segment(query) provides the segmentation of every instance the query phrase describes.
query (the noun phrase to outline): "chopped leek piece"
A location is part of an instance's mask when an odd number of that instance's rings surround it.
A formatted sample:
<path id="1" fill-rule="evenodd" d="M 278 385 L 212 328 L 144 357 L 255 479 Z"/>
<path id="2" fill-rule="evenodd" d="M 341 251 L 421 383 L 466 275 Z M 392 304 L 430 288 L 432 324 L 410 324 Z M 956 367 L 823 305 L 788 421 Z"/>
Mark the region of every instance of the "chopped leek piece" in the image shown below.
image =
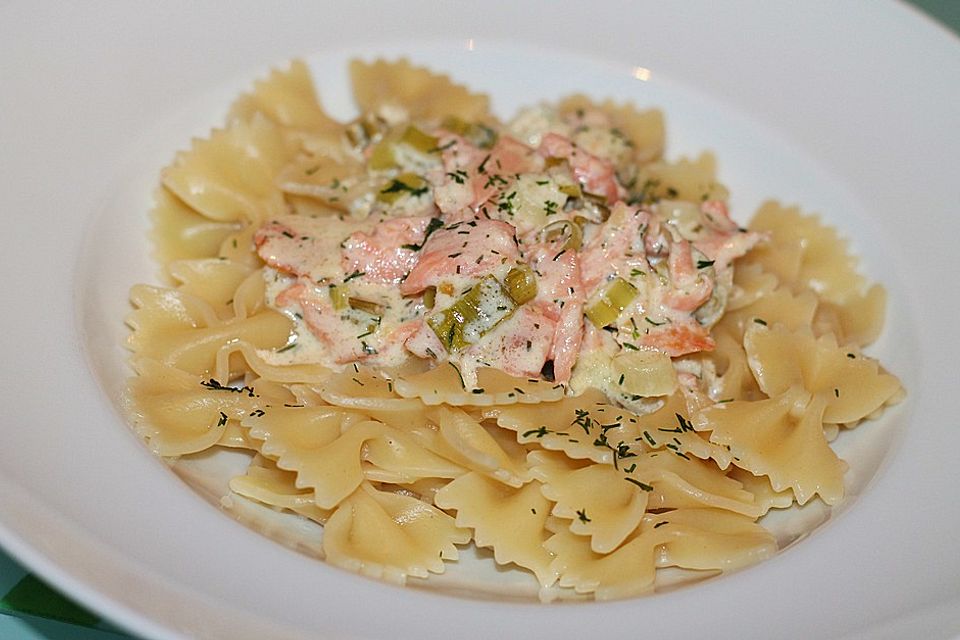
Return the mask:
<path id="1" fill-rule="evenodd" d="M 413 125 L 407 127 L 400 139 L 400 142 L 408 145 L 420 152 L 425 153 L 436 152 L 438 144 L 438 138 L 428 135 Z"/>
<path id="2" fill-rule="evenodd" d="M 441 124 L 442 128 L 463 137 L 467 137 L 471 124 L 456 116 L 449 116 L 444 118 Z"/>
<path id="3" fill-rule="evenodd" d="M 370 115 L 358 118 L 346 125 L 345 132 L 347 139 L 353 146 L 361 149 L 374 142 L 382 135 L 384 126 L 382 122 L 374 121 Z"/>
<path id="4" fill-rule="evenodd" d="M 369 168 L 375 170 L 385 170 L 398 167 L 393 148 L 394 142 L 388 139 L 384 139 L 374 146 L 368 161 Z"/>
<path id="5" fill-rule="evenodd" d="M 566 195 L 573 198 L 579 198 L 583 196 L 580 186 L 574 183 L 561 183 L 559 186 L 559 190 Z"/>
<path id="6" fill-rule="evenodd" d="M 341 310 L 347 308 L 349 304 L 349 295 L 345 287 L 333 285 L 329 285 L 329 291 L 332 304 L 335 310 Z"/>
<path id="7" fill-rule="evenodd" d="M 521 265 L 511 269 L 506 276 L 504 280 L 504 285 L 511 299 L 518 305 L 523 304 L 536 297 L 537 291 L 537 284 L 533 270 L 528 265 Z"/>
<path id="8" fill-rule="evenodd" d="M 451 306 L 427 318 L 428 324 L 448 351 L 457 351 L 476 343 L 499 323 L 510 316 L 517 307 L 502 284 L 493 275 L 487 275 Z"/>
<path id="9" fill-rule="evenodd" d="M 585 313 L 588 318 L 597 328 L 602 328 L 615 322 L 623 310 L 631 303 L 638 293 L 637 289 L 623 278 L 617 277 L 606 288 L 590 306 L 586 308 Z"/>
<path id="10" fill-rule="evenodd" d="M 435 304 L 436 292 L 436 288 L 431 286 L 425 289 L 423 295 L 423 300 L 424 304 L 427 309 L 432 309 Z"/>
<path id="11" fill-rule="evenodd" d="M 497 135 L 495 131 L 489 127 L 480 123 L 469 123 L 455 116 L 449 116 L 442 121 L 441 126 L 444 129 L 465 138 L 478 147 L 486 149 L 492 148 L 497 140 Z"/>
<path id="12" fill-rule="evenodd" d="M 612 359 L 612 371 L 617 381 L 620 392 L 632 396 L 654 397 L 670 395 L 677 389 L 678 379 L 670 357 L 658 351 L 647 350 L 628 351 L 624 350 Z"/>
<path id="13" fill-rule="evenodd" d="M 384 310 L 382 305 L 377 303 L 349 296 L 348 301 L 350 308 L 362 311 L 374 316 L 378 316 L 382 315 Z"/>
<path id="14" fill-rule="evenodd" d="M 364 148 L 370 139 L 361 122 L 355 121 L 348 124 L 345 129 L 345 135 L 352 146 L 360 148 Z"/>
<path id="15" fill-rule="evenodd" d="M 379 192 L 377 196 L 377 200 L 388 204 L 393 204 L 404 194 L 408 194 L 414 196 L 420 196 L 427 192 L 429 188 L 427 182 L 421 177 L 413 173 L 403 173 L 392 180 L 383 187 Z"/>
<path id="16" fill-rule="evenodd" d="M 560 220 L 549 224 L 542 228 L 540 232 L 540 240 L 543 242 L 550 242 L 566 237 L 566 241 L 563 245 L 562 249 L 579 250 L 582 243 L 582 229 L 577 223 L 566 220 Z"/>

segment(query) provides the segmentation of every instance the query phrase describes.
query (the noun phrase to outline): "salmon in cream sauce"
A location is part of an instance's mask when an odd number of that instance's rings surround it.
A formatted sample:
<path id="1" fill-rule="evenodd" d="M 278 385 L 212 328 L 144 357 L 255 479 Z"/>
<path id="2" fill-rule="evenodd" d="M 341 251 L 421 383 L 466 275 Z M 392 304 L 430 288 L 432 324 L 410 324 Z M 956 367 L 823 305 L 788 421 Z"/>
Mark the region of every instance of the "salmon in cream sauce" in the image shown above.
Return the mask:
<path id="1" fill-rule="evenodd" d="M 412 359 L 456 364 L 467 386 L 475 385 L 477 368 L 488 365 L 521 377 L 539 376 L 569 384 L 584 351 L 609 353 L 650 348 L 674 357 L 713 349 L 710 327 L 720 317 L 732 281 L 733 261 L 751 249 L 763 236 L 738 228 L 722 201 L 689 202 L 645 199 L 618 174 L 628 145 L 601 110 L 571 115 L 524 112 L 516 124 L 497 132 L 484 125 L 483 136 L 471 136 L 466 126 L 391 118 L 390 128 L 378 140 L 344 141 L 350 155 L 367 160 L 368 183 L 381 186 L 366 194 L 363 208 L 346 203 L 345 211 L 363 210 L 365 215 L 283 216 L 266 222 L 254 237 L 259 255 L 266 263 L 268 302 L 295 320 L 294 346 L 272 357 L 285 363 L 316 362 L 335 368 L 357 362 L 392 368 Z M 578 145 L 575 139 L 590 141 L 590 149 Z M 522 131 L 521 140 L 505 131 Z"/>

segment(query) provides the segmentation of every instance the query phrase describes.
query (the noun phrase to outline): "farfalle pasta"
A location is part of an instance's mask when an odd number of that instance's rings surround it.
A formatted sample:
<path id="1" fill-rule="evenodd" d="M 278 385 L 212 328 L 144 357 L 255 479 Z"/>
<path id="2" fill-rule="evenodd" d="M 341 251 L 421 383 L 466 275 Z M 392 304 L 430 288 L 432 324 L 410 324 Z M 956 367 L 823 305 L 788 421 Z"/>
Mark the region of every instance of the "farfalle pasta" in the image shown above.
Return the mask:
<path id="1" fill-rule="evenodd" d="M 285 543 L 341 567 L 399 583 L 445 572 L 467 544 L 489 550 L 489 561 L 530 575 L 544 597 L 622 598 L 654 591 L 660 568 L 674 567 L 702 577 L 747 566 L 777 552 L 777 539 L 763 526 L 766 514 L 818 499 L 831 506 L 843 500 L 846 465 L 828 443 L 840 431 L 874 417 L 903 394 L 898 380 L 862 351 L 881 332 L 885 292 L 862 277 L 838 232 L 798 210 L 767 202 L 747 229 L 732 221 L 713 155 L 668 161 L 661 112 L 578 96 L 525 109 L 506 123 L 496 119 L 487 97 L 405 60 L 350 63 L 359 117 L 342 123 L 325 114 L 302 61 L 272 72 L 232 106 L 225 126 L 180 152 L 162 173 L 152 216 L 152 238 L 168 284 L 133 286 L 129 341 L 134 373 L 126 393 L 135 428 L 155 453 L 176 462 L 228 452 L 243 465 L 225 480 L 221 503 L 231 514 Z"/>

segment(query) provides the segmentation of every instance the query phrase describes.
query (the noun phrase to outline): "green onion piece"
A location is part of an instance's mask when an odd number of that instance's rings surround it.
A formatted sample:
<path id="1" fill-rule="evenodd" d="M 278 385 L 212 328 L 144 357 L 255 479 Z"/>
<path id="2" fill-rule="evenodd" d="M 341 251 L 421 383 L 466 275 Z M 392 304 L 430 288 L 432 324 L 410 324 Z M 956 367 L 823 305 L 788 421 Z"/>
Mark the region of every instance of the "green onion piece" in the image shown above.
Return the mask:
<path id="1" fill-rule="evenodd" d="M 449 116 L 444 118 L 441 124 L 442 128 L 463 137 L 467 137 L 471 124 L 456 116 Z"/>
<path id="2" fill-rule="evenodd" d="M 502 284 L 493 275 L 488 275 L 480 281 L 450 307 L 428 317 L 427 322 L 448 351 L 458 351 L 477 342 L 498 324 L 511 315 L 517 307 Z"/>
<path id="3" fill-rule="evenodd" d="M 359 121 L 355 121 L 347 125 L 345 132 L 348 140 L 352 146 L 362 148 L 368 143 L 369 137 L 365 129 Z"/>
<path id="4" fill-rule="evenodd" d="M 345 133 L 350 143 L 355 147 L 362 148 L 375 141 L 382 133 L 383 126 L 371 120 L 369 116 L 357 118 L 346 126 Z"/>
<path id="5" fill-rule="evenodd" d="M 377 303 L 353 297 L 348 297 L 348 305 L 353 309 L 362 311 L 375 316 L 379 316 L 383 314 L 383 306 Z"/>
<path id="6" fill-rule="evenodd" d="M 432 287 L 428 287 L 424 290 L 423 297 L 424 304 L 427 309 L 431 309 L 435 306 L 436 288 L 431 286 Z"/>
<path id="7" fill-rule="evenodd" d="M 393 144 L 393 140 L 385 139 L 373 147 L 368 163 L 369 168 L 375 170 L 386 170 L 398 166 L 394 153 Z"/>
<path id="8" fill-rule="evenodd" d="M 332 304 L 335 310 L 341 310 L 346 308 L 349 304 L 349 295 L 345 287 L 339 287 L 335 285 L 329 285 L 329 291 Z"/>
<path id="9" fill-rule="evenodd" d="M 582 192 L 580 186 L 574 183 L 565 183 L 559 185 L 559 191 L 572 198 L 582 198 Z"/>
<path id="10" fill-rule="evenodd" d="M 537 284 L 533 270 L 528 265 L 521 265 L 511 269 L 506 276 L 503 283 L 511 299 L 518 305 L 523 304 L 536 297 L 537 291 Z"/>
<path id="11" fill-rule="evenodd" d="M 497 139 L 497 134 L 493 129 L 480 123 L 469 123 L 455 116 L 448 116 L 442 121 L 441 126 L 444 129 L 465 138 L 478 147 L 486 149 L 492 148 L 495 144 Z"/>
<path id="12" fill-rule="evenodd" d="M 416 127 L 411 125 L 407 127 L 400 139 L 400 142 L 406 144 L 423 153 L 435 152 L 438 145 L 438 138 L 427 134 Z"/>
<path id="13" fill-rule="evenodd" d="M 566 220 L 560 220 L 551 223 L 542 228 L 539 233 L 541 242 L 551 242 L 565 237 L 566 241 L 562 249 L 579 250 L 582 243 L 582 230 L 580 226 L 574 222 Z"/>
<path id="14" fill-rule="evenodd" d="M 427 192 L 429 187 L 426 181 L 421 177 L 413 173 L 403 173 L 386 184 L 379 192 L 377 196 L 377 200 L 388 204 L 393 204 L 404 194 L 419 196 Z"/>
<path id="15" fill-rule="evenodd" d="M 598 328 L 602 328 L 615 322 L 623 310 L 631 303 L 638 293 L 637 289 L 630 283 L 623 279 L 618 277 L 608 285 L 593 304 L 586 308 L 585 313 L 589 320 Z"/>

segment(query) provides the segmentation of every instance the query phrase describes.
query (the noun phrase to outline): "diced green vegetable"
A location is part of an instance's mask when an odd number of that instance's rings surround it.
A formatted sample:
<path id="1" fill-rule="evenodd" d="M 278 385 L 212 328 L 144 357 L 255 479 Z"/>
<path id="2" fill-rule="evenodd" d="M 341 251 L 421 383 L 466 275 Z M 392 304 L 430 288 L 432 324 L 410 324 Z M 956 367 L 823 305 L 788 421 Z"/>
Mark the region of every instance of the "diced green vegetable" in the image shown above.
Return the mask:
<path id="1" fill-rule="evenodd" d="M 384 310 L 382 305 L 377 303 L 353 297 L 348 297 L 348 304 L 352 309 L 359 310 L 374 316 L 378 316 L 382 315 Z"/>
<path id="2" fill-rule="evenodd" d="M 572 198 L 579 198 L 583 196 L 582 191 L 579 185 L 572 183 L 563 183 L 559 185 L 559 190 L 566 195 Z"/>
<path id="3" fill-rule="evenodd" d="M 446 130 L 461 136 L 466 137 L 469 131 L 471 124 L 456 116 L 448 116 L 441 122 L 441 127 Z"/>
<path id="4" fill-rule="evenodd" d="M 345 129 L 345 133 L 350 143 L 354 146 L 362 149 L 377 139 L 382 135 L 384 127 L 384 123 L 372 119 L 368 114 L 359 118 L 349 123 Z"/>
<path id="5" fill-rule="evenodd" d="M 421 177 L 413 173 L 403 173 L 386 184 L 379 192 L 377 196 L 377 200 L 388 204 L 393 204 L 402 196 L 406 194 L 414 196 L 419 196 L 427 192 L 429 188 L 428 183 Z"/>
<path id="6" fill-rule="evenodd" d="M 436 288 L 431 286 L 432 287 L 428 287 L 424 290 L 423 297 L 424 304 L 427 309 L 432 309 L 435 304 L 436 292 Z"/>
<path id="7" fill-rule="evenodd" d="M 331 301 L 334 309 L 339 310 L 347 308 L 349 304 L 349 295 L 345 287 L 342 286 L 330 285 L 329 290 Z"/>
<path id="8" fill-rule="evenodd" d="M 549 224 L 542 228 L 540 232 L 540 240 L 543 242 L 550 242 L 563 238 L 567 238 L 562 249 L 579 250 L 582 243 L 582 231 L 581 226 L 568 220 L 560 220 Z"/>
<path id="9" fill-rule="evenodd" d="M 610 283 L 591 305 L 586 308 L 585 313 L 588 318 L 597 328 L 602 328 L 615 322 L 623 310 L 631 303 L 638 293 L 637 289 L 630 283 L 622 278 L 618 277 Z"/>
<path id="10" fill-rule="evenodd" d="M 398 166 L 394 153 L 394 141 L 387 139 L 380 141 L 377 145 L 373 147 L 368 163 L 369 168 L 375 170 L 387 170 Z"/>
<path id="11" fill-rule="evenodd" d="M 435 152 L 438 145 L 438 138 L 427 134 L 416 127 L 411 125 L 407 127 L 400 139 L 400 142 L 408 145 L 420 152 L 425 153 Z"/>
<path id="12" fill-rule="evenodd" d="M 537 284 L 534 272 L 528 265 L 521 265 L 510 270 L 504 280 L 504 285 L 511 299 L 518 305 L 523 304 L 536 297 L 537 291 Z"/>
<path id="13" fill-rule="evenodd" d="M 469 123 L 455 116 L 448 116 L 441 123 L 442 128 L 465 138 L 478 147 L 486 149 L 492 148 L 495 144 L 497 140 L 497 134 L 493 129 L 481 123 Z"/>
<path id="14" fill-rule="evenodd" d="M 517 306 L 504 286 L 493 275 L 488 275 L 480 281 L 450 307 L 428 317 L 427 322 L 448 351 L 458 351 L 477 342 L 498 324 L 511 315 Z"/>

